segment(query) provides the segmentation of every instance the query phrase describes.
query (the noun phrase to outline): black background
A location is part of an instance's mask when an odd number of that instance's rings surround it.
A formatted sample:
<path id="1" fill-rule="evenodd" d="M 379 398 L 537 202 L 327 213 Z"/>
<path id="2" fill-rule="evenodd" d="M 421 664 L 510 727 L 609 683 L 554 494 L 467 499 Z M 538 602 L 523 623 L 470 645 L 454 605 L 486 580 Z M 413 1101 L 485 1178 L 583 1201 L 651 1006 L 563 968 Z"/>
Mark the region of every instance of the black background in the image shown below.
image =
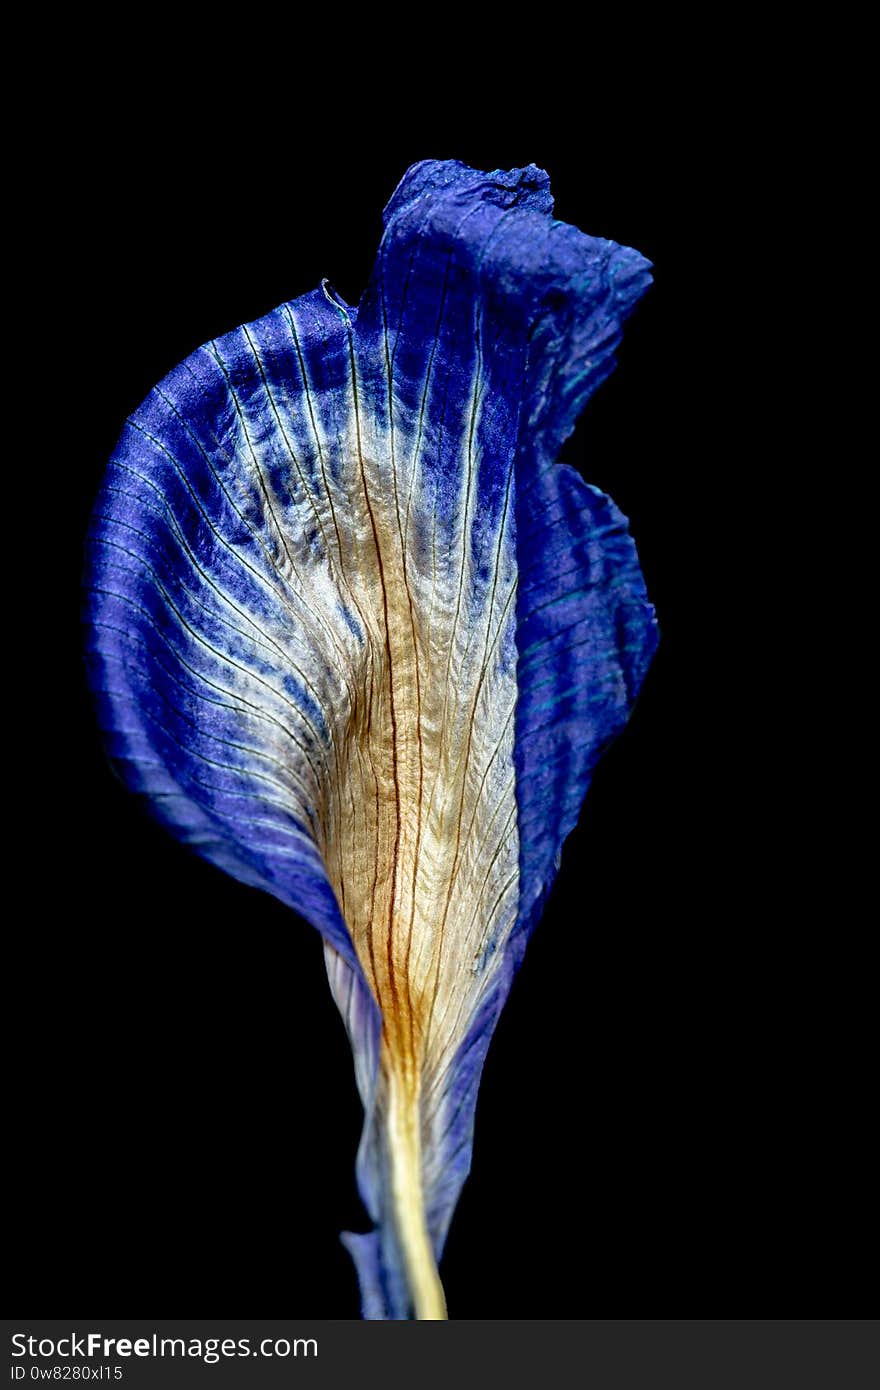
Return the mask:
<path id="1" fill-rule="evenodd" d="M 73 94 L 40 158 L 40 243 L 29 291 L 39 331 L 37 429 L 30 449 L 40 505 L 37 606 L 29 624 L 42 680 L 21 689 L 20 722 L 32 799 L 21 816 L 29 887 L 8 954 L 14 1042 L 10 1103 L 11 1211 L 20 1296 L 39 1312 L 74 1304 L 108 1312 L 357 1317 L 357 1283 L 337 1232 L 366 1227 L 352 1175 L 361 1119 L 346 1040 L 326 985 L 318 936 L 276 902 L 225 878 L 165 837 L 110 774 L 97 740 L 79 658 L 78 581 L 89 508 L 123 421 L 161 376 L 198 345 L 329 279 L 346 300 L 357 302 L 379 238 L 381 209 L 410 162 L 452 156 L 486 169 L 535 162 L 549 169 L 559 218 L 639 249 L 655 263 L 655 283 L 627 326 L 617 372 L 593 400 L 565 453 L 628 514 L 661 627 L 662 643 L 630 726 L 602 763 L 489 1054 L 479 1105 L 473 1171 L 463 1193 L 442 1267 L 451 1317 L 605 1317 L 632 1310 L 779 1309 L 778 1298 L 849 1288 L 852 1275 L 835 1264 L 839 1224 L 848 1220 L 843 1162 L 828 1167 L 829 1137 L 852 1123 L 828 1065 L 828 1003 L 812 994 L 814 959 L 784 905 L 753 886 L 766 850 L 752 829 L 761 791 L 739 760 L 749 695 L 730 642 L 739 624 L 733 568 L 742 569 L 743 500 L 725 414 L 714 403 L 724 374 L 711 277 L 722 276 L 729 193 L 744 186 L 737 161 L 690 112 L 624 90 L 598 126 L 588 104 L 501 102 L 488 114 L 458 104 L 427 117 L 416 103 L 379 122 L 364 98 L 344 124 L 330 119 L 341 89 L 290 113 L 274 79 L 243 103 L 168 67 L 143 75 L 115 69 L 94 109 Z M 20 525 L 33 557 L 32 521 Z"/>

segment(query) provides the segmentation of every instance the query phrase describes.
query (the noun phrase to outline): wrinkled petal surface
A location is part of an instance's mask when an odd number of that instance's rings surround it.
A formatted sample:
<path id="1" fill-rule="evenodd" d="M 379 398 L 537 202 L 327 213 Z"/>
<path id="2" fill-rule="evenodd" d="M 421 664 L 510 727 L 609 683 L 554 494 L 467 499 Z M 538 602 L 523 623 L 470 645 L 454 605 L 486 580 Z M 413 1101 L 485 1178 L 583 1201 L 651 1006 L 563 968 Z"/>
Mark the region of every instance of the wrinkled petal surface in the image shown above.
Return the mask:
<path id="1" fill-rule="evenodd" d="M 656 643 L 656 628 L 625 521 L 612 503 L 555 458 L 586 399 L 611 370 L 623 320 L 650 281 L 641 255 L 552 220 L 547 177 L 535 167 L 487 175 L 450 161 L 411 168 L 390 203 L 374 274 L 358 309 L 341 304 L 326 285 L 201 348 L 163 380 L 126 424 L 96 508 L 90 544 L 90 664 L 109 750 L 125 777 L 178 837 L 237 878 L 275 894 L 323 933 L 330 984 L 349 1032 L 366 1117 L 357 1177 L 376 1231 L 345 1239 L 359 1269 L 365 1317 L 441 1316 L 434 1265 L 470 1162 L 475 1096 L 487 1044 L 600 753 L 625 722 Z"/>

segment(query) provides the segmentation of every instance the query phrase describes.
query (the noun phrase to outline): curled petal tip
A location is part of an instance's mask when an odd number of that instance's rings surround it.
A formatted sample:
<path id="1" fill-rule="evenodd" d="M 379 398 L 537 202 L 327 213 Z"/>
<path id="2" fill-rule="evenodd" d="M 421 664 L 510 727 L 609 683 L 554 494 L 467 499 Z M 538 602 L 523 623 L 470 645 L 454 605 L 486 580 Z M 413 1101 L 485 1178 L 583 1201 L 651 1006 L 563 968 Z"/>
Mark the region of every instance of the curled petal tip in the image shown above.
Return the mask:
<path id="1" fill-rule="evenodd" d="M 609 261 L 609 280 L 613 288 L 615 298 L 621 317 L 625 316 L 642 296 L 652 281 L 652 263 L 638 252 L 629 247 L 617 247 Z"/>

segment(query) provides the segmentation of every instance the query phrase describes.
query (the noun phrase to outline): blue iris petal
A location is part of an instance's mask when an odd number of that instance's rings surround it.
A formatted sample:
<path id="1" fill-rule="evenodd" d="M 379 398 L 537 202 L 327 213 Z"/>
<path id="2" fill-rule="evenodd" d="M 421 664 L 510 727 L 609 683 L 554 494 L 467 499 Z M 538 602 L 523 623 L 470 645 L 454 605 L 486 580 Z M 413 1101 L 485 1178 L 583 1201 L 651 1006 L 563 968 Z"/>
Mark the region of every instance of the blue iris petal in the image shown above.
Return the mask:
<path id="1" fill-rule="evenodd" d="M 611 370 L 622 323 L 650 281 L 641 255 L 553 220 L 547 175 L 535 168 L 485 174 L 457 163 L 428 161 L 409 170 L 385 211 L 385 230 L 370 283 L 358 308 L 343 305 L 327 284 L 198 350 L 157 387 L 124 427 L 94 513 L 89 549 L 89 664 L 107 746 L 120 772 L 176 836 L 235 877 L 273 893 L 323 933 L 330 984 L 349 1032 L 365 1115 L 357 1178 L 376 1230 L 345 1239 L 359 1269 L 365 1317 L 443 1316 L 435 1268 L 470 1162 L 476 1093 L 487 1045 L 601 751 L 625 723 L 656 644 L 656 626 L 624 519 L 612 502 L 555 459 L 586 400 Z"/>

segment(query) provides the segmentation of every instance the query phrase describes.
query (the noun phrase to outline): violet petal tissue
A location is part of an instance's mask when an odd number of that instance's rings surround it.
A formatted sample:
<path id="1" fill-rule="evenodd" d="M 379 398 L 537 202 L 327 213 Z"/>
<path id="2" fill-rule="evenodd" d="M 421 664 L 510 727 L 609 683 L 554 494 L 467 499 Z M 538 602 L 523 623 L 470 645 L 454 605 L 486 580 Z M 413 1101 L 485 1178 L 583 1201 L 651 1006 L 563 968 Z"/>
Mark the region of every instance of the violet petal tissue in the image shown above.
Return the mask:
<path id="1" fill-rule="evenodd" d="M 554 220 L 547 175 L 535 167 L 486 174 L 452 161 L 427 161 L 410 168 L 390 201 L 373 274 L 358 307 L 345 305 L 326 284 L 201 348 L 169 374 L 127 421 L 96 501 L 88 548 L 88 665 L 106 743 L 117 770 L 177 838 L 238 879 L 274 894 L 322 933 L 329 983 L 350 1037 L 365 1121 L 357 1162 L 359 1189 L 376 1229 L 343 1237 L 357 1265 L 365 1318 L 446 1317 L 437 1263 L 471 1156 L 476 1095 L 485 1052 L 601 752 L 625 723 L 657 642 L 657 628 L 625 520 L 612 502 L 556 458 L 586 400 L 611 371 L 623 321 L 651 281 L 642 255 Z"/>

